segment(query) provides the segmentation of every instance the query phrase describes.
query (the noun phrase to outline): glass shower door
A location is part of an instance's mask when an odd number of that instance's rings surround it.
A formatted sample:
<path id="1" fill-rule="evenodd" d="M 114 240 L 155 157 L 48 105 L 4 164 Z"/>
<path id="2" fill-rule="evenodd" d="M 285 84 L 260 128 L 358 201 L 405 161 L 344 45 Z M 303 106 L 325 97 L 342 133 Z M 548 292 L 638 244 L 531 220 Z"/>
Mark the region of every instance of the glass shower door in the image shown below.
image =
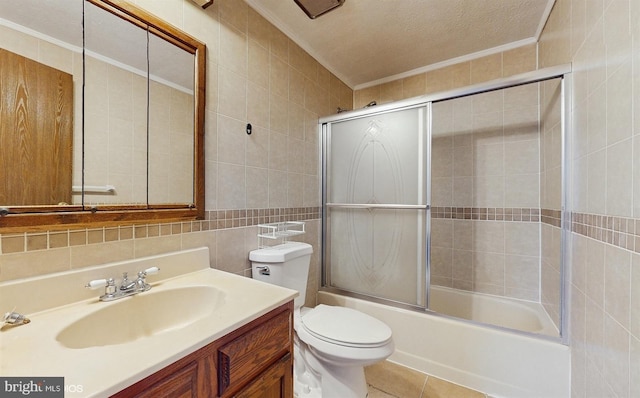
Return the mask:
<path id="1" fill-rule="evenodd" d="M 326 266 L 325 286 L 349 292 L 420 307 L 427 306 L 428 192 L 427 172 L 428 156 L 427 121 L 428 107 L 424 106 L 406 109 L 327 124 L 322 127 L 325 149 L 325 187 L 323 204 L 325 209 L 325 257 Z"/>

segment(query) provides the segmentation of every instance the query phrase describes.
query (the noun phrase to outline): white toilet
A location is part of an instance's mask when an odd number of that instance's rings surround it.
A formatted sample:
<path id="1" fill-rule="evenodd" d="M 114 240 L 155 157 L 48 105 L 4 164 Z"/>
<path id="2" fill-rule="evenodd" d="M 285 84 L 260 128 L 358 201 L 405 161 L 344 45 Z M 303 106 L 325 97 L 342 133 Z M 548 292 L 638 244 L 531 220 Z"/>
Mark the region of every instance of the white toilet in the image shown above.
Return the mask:
<path id="1" fill-rule="evenodd" d="M 349 308 L 323 305 L 319 305 L 314 308 L 302 308 L 305 298 L 310 258 L 313 251 L 311 244 L 296 242 L 288 242 L 275 246 L 251 251 L 249 257 L 252 262 L 252 274 L 255 279 L 296 290 L 301 294 L 294 300 L 294 328 L 296 333 L 294 347 L 294 393 L 297 398 L 365 398 L 367 394 L 367 386 L 364 374 L 364 367 L 383 360 L 393 353 L 394 347 L 391 330 L 386 324 L 368 315 Z"/>

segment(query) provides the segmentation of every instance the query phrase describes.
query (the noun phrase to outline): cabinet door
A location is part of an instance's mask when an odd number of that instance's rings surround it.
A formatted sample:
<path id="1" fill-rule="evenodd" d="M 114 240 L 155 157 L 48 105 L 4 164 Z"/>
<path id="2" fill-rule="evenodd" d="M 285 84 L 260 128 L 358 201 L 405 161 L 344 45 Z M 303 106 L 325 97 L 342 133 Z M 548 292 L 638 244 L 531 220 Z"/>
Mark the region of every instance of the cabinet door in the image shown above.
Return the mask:
<path id="1" fill-rule="evenodd" d="M 5 50 L 0 48 L 0 85 L 1 89 L 0 104 L 0 146 L 2 152 L 0 159 L 0 202 L 3 206 L 32 205 L 56 205 L 61 202 L 72 203 L 73 99 L 73 77 L 69 74 Z"/>
<path id="2" fill-rule="evenodd" d="M 110 398 L 155 398 L 159 397 L 176 398 L 210 398 L 216 396 L 217 384 L 215 365 L 215 353 L 218 345 L 213 343 L 181 359 L 140 381 L 115 394 Z"/>
<path id="3" fill-rule="evenodd" d="M 180 370 L 163 379 L 147 388 L 142 392 L 135 396 L 137 398 L 198 398 L 198 366 L 195 361 Z"/>
<path id="4" fill-rule="evenodd" d="M 282 357 L 285 353 L 291 350 L 291 312 L 286 311 L 279 314 L 247 331 L 220 347 L 218 354 L 218 394 L 224 397 L 233 396 L 234 392 L 251 380 L 270 364 Z"/>
<path id="5" fill-rule="evenodd" d="M 234 396 L 237 398 L 288 398 L 293 397 L 292 366 L 291 354 L 287 354 L 277 362 L 267 369 L 260 375 Z"/>

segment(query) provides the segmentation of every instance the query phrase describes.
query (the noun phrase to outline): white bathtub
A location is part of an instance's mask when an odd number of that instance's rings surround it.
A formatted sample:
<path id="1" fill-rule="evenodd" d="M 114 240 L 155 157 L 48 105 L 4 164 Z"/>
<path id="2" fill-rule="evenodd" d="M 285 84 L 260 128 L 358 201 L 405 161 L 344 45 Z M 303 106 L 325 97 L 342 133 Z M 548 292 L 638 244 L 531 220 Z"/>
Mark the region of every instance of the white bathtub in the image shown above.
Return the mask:
<path id="1" fill-rule="evenodd" d="M 513 329 L 555 337 L 559 336 L 558 330 L 546 312 L 541 304 L 522 300 L 512 299 L 432 285 L 430 292 L 431 296 L 430 309 L 437 313 Z"/>
<path id="2" fill-rule="evenodd" d="M 495 397 L 566 398 L 570 397 L 570 353 L 568 347 L 556 342 L 502 330 L 480 326 L 441 316 L 402 309 L 327 292 L 318 292 L 318 303 L 354 308 L 382 320 L 392 328 L 396 349 L 389 360 L 432 375 L 488 394 Z M 476 311 L 476 315 L 483 314 L 498 320 L 500 312 L 505 312 L 506 303 L 502 302 L 492 314 L 490 300 L 483 300 L 481 311 Z M 470 297 L 459 297 L 449 294 L 450 304 L 458 300 L 468 300 Z M 438 293 L 432 293 L 432 300 L 438 301 Z M 445 288 L 442 293 L 452 293 Z"/>

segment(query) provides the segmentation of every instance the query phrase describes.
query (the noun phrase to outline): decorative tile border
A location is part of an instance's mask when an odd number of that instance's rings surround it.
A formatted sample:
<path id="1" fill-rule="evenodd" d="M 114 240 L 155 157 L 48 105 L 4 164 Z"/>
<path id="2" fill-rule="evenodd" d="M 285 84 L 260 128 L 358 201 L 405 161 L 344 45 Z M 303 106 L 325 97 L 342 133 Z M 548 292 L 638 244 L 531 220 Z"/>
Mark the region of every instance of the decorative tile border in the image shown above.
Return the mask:
<path id="1" fill-rule="evenodd" d="M 199 220 L 171 223 L 130 225 L 89 229 L 25 233 L 0 234 L 0 254 L 6 254 L 126 240 L 163 236 L 202 231 L 215 230 L 252 226 L 262 223 L 319 219 L 321 215 L 321 207 L 300 207 L 298 208 L 284 208 L 205 211 L 205 220 Z M 571 231 L 615 246 L 640 253 L 640 219 L 581 213 L 572 213 Z M 560 228 L 561 214 L 559 210 L 524 208 L 480 208 L 432 207 L 432 217 L 438 219 L 454 219 L 529 222 L 540 222 Z"/>
<path id="2" fill-rule="evenodd" d="M 540 222 L 540 209 L 534 208 L 495 208 L 473 207 L 431 207 L 431 213 L 432 217 L 438 219 L 454 219 L 477 220 L 507 221 L 530 222 Z"/>
<path id="3" fill-rule="evenodd" d="M 560 210 L 541 209 L 541 222 L 556 227 L 561 228 L 561 214 L 562 214 Z"/>
<path id="4" fill-rule="evenodd" d="M 571 227 L 572 232 L 606 243 L 635 252 L 640 253 L 640 219 L 611 216 L 583 213 L 573 213 Z"/>
<path id="5" fill-rule="evenodd" d="M 207 211 L 205 218 L 209 220 L 209 228 L 210 230 L 250 226 L 265 223 L 289 221 L 296 221 L 320 218 L 321 211 L 320 207 L 305 207 L 301 208 L 282 208 L 260 209 L 232 210 Z"/>
<path id="6" fill-rule="evenodd" d="M 58 231 L 0 234 L 0 254 L 7 254 L 67 247 L 127 240 L 174 235 L 193 232 L 225 229 L 252 226 L 263 223 L 307 220 L 320 218 L 320 207 L 298 207 L 296 208 L 246 209 L 238 210 L 218 210 L 206 211 L 204 220 L 199 220 L 169 223 L 128 225 L 90 229 L 78 229 Z"/>

